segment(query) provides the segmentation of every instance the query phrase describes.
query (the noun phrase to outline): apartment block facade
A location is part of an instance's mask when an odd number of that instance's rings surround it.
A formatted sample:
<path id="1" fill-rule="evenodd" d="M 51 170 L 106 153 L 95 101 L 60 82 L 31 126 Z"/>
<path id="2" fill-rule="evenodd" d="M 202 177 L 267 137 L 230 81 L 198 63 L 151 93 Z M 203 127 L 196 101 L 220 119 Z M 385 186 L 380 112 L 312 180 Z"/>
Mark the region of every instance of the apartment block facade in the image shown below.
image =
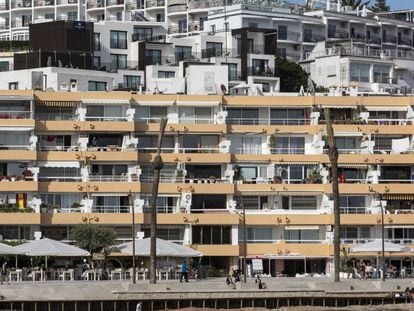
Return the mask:
<path id="1" fill-rule="evenodd" d="M 330 166 L 325 144 L 326 132 L 323 108 L 330 108 L 339 153 L 341 226 L 341 244 L 346 248 L 381 237 L 381 211 L 385 212 L 385 240 L 412 247 L 414 243 L 413 142 L 414 101 L 413 97 L 310 97 L 276 96 L 263 97 L 200 95 L 146 95 L 127 92 L 76 92 L 0 91 L 0 157 L 1 161 L 0 204 L 0 233 L 5 240 L 32 240 L 36 231 L 41 231 L 43 236 L 70 242 L 70 227 L 91 219 L 98 224 L 115 228 L 118 241 L 129 241 L 134 233 L 131 229 L 131 213 L 135 213 L 138 230 L 149 236 L 149 213 L 153 175 L 151 162 L 154 158 L 160 119 L 167 117 L 168 121 L 162 147 L 163 167 L 156 206 L 158 214 L 158 237 L 186 245 L 203 252 L 203 260 L 225 273 L 231 268 L 240 267 L 241 257 L 264 259 L 264 273 L 274 276 L 301 273 L 332 273 L 333 206 Z M 408 253 L 391 254 L 391 262 L 398 267 L 412 268 L 414 263 Z"/>

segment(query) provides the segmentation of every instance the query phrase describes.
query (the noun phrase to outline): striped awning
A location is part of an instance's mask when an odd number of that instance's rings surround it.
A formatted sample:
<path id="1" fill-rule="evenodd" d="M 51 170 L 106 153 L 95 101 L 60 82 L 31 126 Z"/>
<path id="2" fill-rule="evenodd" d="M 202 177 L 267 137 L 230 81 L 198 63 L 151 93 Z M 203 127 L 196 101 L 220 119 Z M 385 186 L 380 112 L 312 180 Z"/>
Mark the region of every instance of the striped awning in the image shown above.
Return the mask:
<path id="1" fill-rule="evenodd" d="M 315 161 L 308 161 L 305 160 L 301 161 L 285 161 L 279 162 L 281 161 L 274 162 L 275 164 L 280 165 L 316 165 L 320 164 L 319 162 Z"/>
<path id="2" fill-rule="evenodd" d="M 381 197 L 384 200 L 414 200 L 414 194 L 382 194 Z"/>
<path id="3" fill-rule="evenodd" d="M 36 106 L 45 107 L 73 107 L 80 103 L 77 101 L 36 101 L 35 104 Z"/>

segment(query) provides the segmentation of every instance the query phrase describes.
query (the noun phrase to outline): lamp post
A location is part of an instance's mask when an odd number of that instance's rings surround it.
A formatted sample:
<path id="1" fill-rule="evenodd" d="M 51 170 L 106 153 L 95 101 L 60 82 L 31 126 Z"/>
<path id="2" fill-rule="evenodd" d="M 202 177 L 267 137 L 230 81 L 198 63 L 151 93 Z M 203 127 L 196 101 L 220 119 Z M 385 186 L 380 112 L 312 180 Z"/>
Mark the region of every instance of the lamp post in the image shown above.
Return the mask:
<path id="1" fill-rule="evenodd" d="M 243 282 L 246 283 L 247 281 L 247 266 L 246 262 L 247 250 L 247 237 L 246 218 L 246 213 L 245 208 L 244 201 L 241 194 L 239 192 L 240 204 L 242 208 L 243 222 L 242 220 L 243 232 L 243 253 L 242 262 L 243 278 Z"/>
<path id="2" fill-rule="evenodd" d="M 384 208 L 382 204 L 381 196 L 377 191 L 375 194 L 376 199 L 378 199 L 381 210 L 381 236 L 382 246 L 381 244 L 382 250 L 382 260 L 381 258 L 382 266 L 382 272 L 383 270 L 382 277 L 382 281 L 385 281 L 386 277 L 385 272 L 385 242 L 384 237 L 385 233 L 384 222 Z"/>
<path id="3" fill-rule="evenodd" d="M 135 228 L 135 211 L 132 198 L 132 193 L 130 190 L 128 196 L 129 200 L 129 204 L 131 208 L 132 218 L 132 254 L 133 252 L 132 259 L 132 264 L 133 268 L 132 275 L 132 283 L 135 284 L 136 284 L 136 253 L 135 246 L 136 248 L 135 241 L 135 235 L 136 237 Z"/>

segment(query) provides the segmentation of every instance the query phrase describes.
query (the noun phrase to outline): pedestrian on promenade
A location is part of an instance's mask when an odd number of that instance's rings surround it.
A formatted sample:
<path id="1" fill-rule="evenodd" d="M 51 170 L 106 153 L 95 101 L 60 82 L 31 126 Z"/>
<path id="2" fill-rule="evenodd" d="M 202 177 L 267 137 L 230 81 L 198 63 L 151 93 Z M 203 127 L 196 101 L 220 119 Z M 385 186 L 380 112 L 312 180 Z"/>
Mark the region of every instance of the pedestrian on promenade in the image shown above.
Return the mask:
<path id="1" fill-rule="evenodd" d="M 187 283 L 188 282 L 188 278 L 187 265 L 186 260 L 183 260 L 181 267 L 180 283 L 181 282 L 183 282 L 183 277 Z"/>
<path id="2" fill-rule="evenodd" d="M 228 274 L 226 280 L 227 287 L 228 286 L 232 289 L 236 289 L 236 287 L 235 283 L 234 283 L 231 275 L 229 274 Z"/>
<path id="3" fill-rule="evenodd" d="M 8 262 L 6 259 L 2 265 L 1 272 L 1 280 L 0 284 L 2 285 L 5 280 L 7 280 L 7 268 Z"/>

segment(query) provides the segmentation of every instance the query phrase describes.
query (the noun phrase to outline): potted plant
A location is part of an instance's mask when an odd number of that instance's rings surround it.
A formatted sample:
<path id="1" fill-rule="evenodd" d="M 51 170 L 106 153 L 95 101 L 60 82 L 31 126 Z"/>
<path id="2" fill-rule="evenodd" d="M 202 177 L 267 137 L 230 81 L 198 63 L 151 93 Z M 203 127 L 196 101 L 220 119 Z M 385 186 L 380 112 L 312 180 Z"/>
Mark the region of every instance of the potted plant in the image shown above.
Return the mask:
<path id="1" fill-rule="evenodd" d="M 318 169 L 314 169 L 306 180 L 307 183 L 312 184 L 321 184 L 322 182 L 322 178 L 319 170 Z"/>
<path id="2" fill-rule="evenodd" d="M 269 141 L 268 146 L 270 149 L 271 154 L 273 149 L 274 150 L 276 147 L 276 136 L 273 134 L 272 133 L 269 137 Z"/>
<path id="3" fill-rule="evenodd" d="M 216 177 L 214 176 L 210 176 L 209 179 L 210 183 L 216 183 Z"/>
<path id="4" fill-rule="evenodd" d="M 72 209 L 81 209 L 79 208 L 83 207 L 83 205 L 77 202 L 74 202 L 71 206 Z"/>

